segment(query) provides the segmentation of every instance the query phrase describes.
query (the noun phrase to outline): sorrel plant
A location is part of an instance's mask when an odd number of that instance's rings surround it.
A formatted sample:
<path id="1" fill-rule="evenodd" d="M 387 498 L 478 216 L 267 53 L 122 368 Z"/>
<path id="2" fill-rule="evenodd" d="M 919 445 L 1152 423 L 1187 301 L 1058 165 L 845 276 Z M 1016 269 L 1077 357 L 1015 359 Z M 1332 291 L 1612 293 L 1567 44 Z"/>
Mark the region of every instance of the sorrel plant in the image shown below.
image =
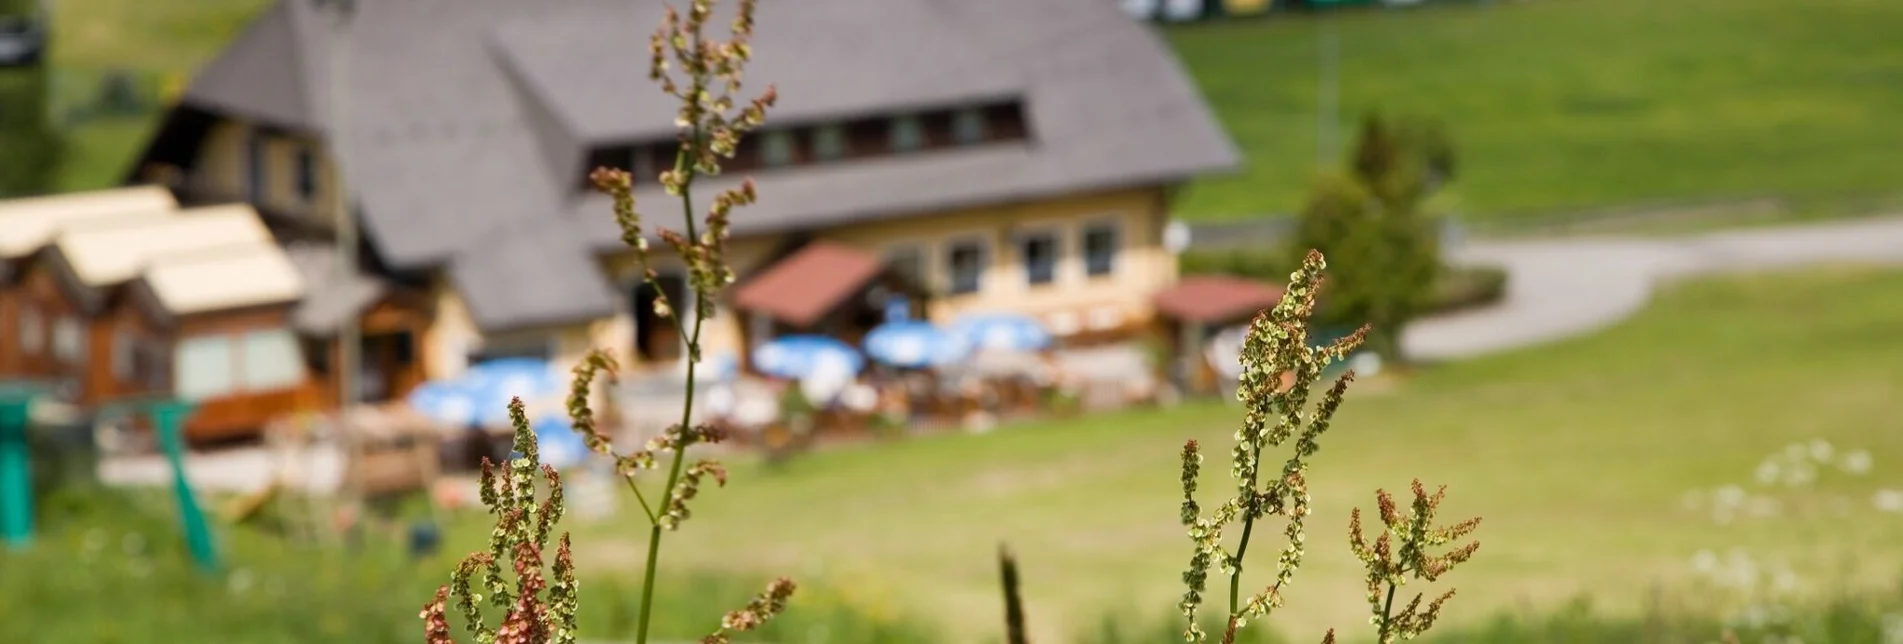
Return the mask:
<path id="1" fill-rule="evenodd" d="M 1253 318 L 1242 350 L 1238 397 L 1246 413 L 1231 453 L 1235 493 L 1206 516 L 1195 497 L 1203 458 L 1197 441 L 1186 442 L 1181 453 L 1181 481 L 1184 497 L 1179 516 L 1195 546 L 1183 580 L 1187 588 L 1178 606 L 1188 623 L 1181 636 L 1189 643 L 1208 639 L 1196 617 L 1205 600 L 1212 567 L 1229 580 L 1223 644 L 1232 644 L 1247 622 L 1264 619 L 1285 602 L 1285 592 L 1305 558 L 1305 520 L 1312 511 L 1307 483 L 1308 459 L 1319 450 L 1319 438 L 1327 431 L 1355 374 L 1350 370 L 1339 377 L 1310 411 L 1309 394 L 1328 366 L 1342 360 L 1366 339 L 1368 327 L 1324 346 L 1310 346 L 1307 333 L 1326 266 L 1322 253 L 1311 250 L 1291 277 L 1279 304 Z M 1414 500 L 1405 516 L 1385 491 L 1377 491 L 1377 501 L 1386 530 L 1370 544 L 1363 534 L 1358 508 L 1350 524 L 1350 546 L 1367 568 L 1368 598 L 1380 643 L 1419 636 L 1431 626 L 1452 590 L 1422 607 L 1419 594 L 1396 612 L 1396 589 L 1412 578 L 1431 582 L 1477 551 L 1477 541 L 1436 556 L 1428 551 L 1466 536 L 1479 526 L 1479 518 L 1444 527 L 1432 524 L 1442 493 L 1428 494 L 1418 480 L 1413 483 Z M 1279 554 L 1274 579 L 1263 590 L 1245 598 L 1241 593 L 1245 557 L 1258 524 L 1280 517 L 1287 542 Z M 1261 465 L 1264 453 L 1293 439 L 1295 444 L 1279 470 L 1264 477 Z M 1232 552 L 1224 543 L 1225 527 L 1242 524 Z M 1322 641 L 1335 642 L 1332 629 Z"/>
<path id="2" fill-rule="evenodd" d="M 684 17 L 671 6 L 650 42 L 650 78 L 680 103 L 675 121 L 680 145 L 673 167 L 659 174 L 660 184 L 681 203 L 684 231 L 659 228 L 654 232 L 686 267 L 693 293 L 694 323 L 686 325 L 662 289 L 656 288 L 655 314 L 672 322 L 686 343 L 686 393 L 679 421 L 635 452 L 619 453 L 597 422 L 590 404 L 595 379 L 613 380 L 618 366 L 611 355 L 596 349 L 577 365 L 567 407 L 573 424 L 591 450 L 614 461 L 650 524 L 635 640 L 639 644 L 648 643 L 662 539 L 690 516 L 688 504 L 708 477 L 724 487 L 727 475 L 723 465 L 709 459 L 688 463 L 691 447 L 723 438 L 717 429 L 692 422 L 696 369 L 701 360 L 701 323 L 712 315 L 717 296 L 736 279 L 724 256 L 731 210 L 754 202 L 756 195 L 751 179 L 714 197 L 703 221 L 698 221 L 691 193 L 697 178 L 720 175 L 722 159 L 732 159 L 742 137 L 762 125 L 776 95 L 773 86 L 741 106 L 735 103 L 751 53 L 755 0 L 740 0 L 727 40 L 717 40 L 706 34 L 714 0 L 692 0 Z M 576 641 L 577 586 L 566 532 L 560 538 L 549 582 L 544 575 L 544 552 L 562 512 L 560 479 L 552 468 L 539 464 L 534 436 L 517 400 L 511 407 L 516 453 L 500 477 L 485 459 L 482 483 L 483 501 L 498 518 L 489 552 L 470 554 L 423 612 L 428 641 L 435 644 L 451 642 L 446 607 L 452 592 L 473 636 L 482 644 L 571 644 Z M 614 216 L 649 285 L 657 286 L 642 215 L 636 211 L 632 176 L 626 170 L 603 167 L 590 173 L 594 188 L 612 197 Z M 795 585 L 782 577 L 742 609 L 729 612 L 702 643 L 726 643 L 733 632 L 754 630 L 782 611 Z M 484 600 L 506 612 L 499 629 L 485 624 L 479 606 Z M 642 472 L 666 470 L 659 491 L 643 489 Z M 546 479 L 547 497 L 537 505 L 534 486 L 538 468 Z M 511 561 L 516 582 L 511 586 L 501 569 L 503 560 Z"/>

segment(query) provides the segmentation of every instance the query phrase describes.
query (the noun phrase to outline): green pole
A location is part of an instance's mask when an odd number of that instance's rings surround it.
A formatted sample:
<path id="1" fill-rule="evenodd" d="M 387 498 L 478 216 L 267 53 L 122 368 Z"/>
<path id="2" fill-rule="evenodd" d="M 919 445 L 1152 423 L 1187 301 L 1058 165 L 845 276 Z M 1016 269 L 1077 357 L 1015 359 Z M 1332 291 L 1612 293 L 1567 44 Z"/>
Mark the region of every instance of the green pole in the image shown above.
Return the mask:
<path id="1" fill-rule="evenodd" d="M 11 549 L 23 549 L 31 544 L 34 531 L 34 516 L 30 456 L 27 441 L 27 429 L 32 396 L 25 392 L 0 389 L 0 536 Z"/>
<path id="2" fill-rule="evenodd" d="M 185 538 L 195 564 L 204 572 L 217 572 L 221 566 L 208 522 L 193 493 L 186 475 L 183 460 L 183 441 L 181 435 L 183 421 L 192 408 L 190 403 L 177 400 L 163 400 L 154 404 L 151 412 L 166 457 L 173 471 L 173 485 Z"/>

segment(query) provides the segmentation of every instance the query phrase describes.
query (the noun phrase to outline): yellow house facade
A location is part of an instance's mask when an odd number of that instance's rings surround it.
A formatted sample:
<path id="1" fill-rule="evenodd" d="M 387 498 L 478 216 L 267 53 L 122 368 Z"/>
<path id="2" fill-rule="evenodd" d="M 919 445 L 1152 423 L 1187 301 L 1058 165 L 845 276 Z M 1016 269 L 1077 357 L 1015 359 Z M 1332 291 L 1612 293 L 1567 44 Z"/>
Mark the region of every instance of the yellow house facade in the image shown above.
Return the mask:
<path id="1" fill-rule="evenodd" d="M 266 10 L 191 81 L 127 180 L 165 183 L 191 206 L 243 200 L 258 208 L 284 243 L 330 243 L 340 202 L 358 225 L 362 270 L 388 286 L 415 291 L 430 321 L 409 353 L 430 378 L 451 377 L 484 357 L 528 353 L 570 365 L 592 348 L 606 348 L 625 364 L 664 368 L 681 363 L 643 307 L 637 273 L 602 198 L 585 187 L 588 170 L 606 165 L 634 171 L 641 202 L 666 213 L 652 177 L 675 153 L 674 100 L 655 89 L 640 65 L 578 65 L 625 54 L 626 24 L 660 24 L 664 7 L 646 0 L 550 5 L 506 0 L 420 0 L 359 6 L 348 49 L 333 50 L 311 3 L 280 0 Z M 767 274 L 806 243 L 847 247 L 925 292 L 925 316 L 944 323 L 966 313 L 1000 311 L 1035 315 L 1062 343 L 1127 333 L 1151 323 L 1153 295 L 1177 281 L 1175 260 L 1163 242 L 1172 191 L 1185 182 L 1238 166 L 1237 152 L 1162 39 L 1102 0 L 807 1 L 759 6 L 755 49 L 777 61 L 748 85 L 776 84 L 784 100 L 705 191 L 742 174 L 757 179 L 761 203 L 736 211 L 728 256 L 742 276 Z M 762 336 L 757 318 L 737 302 L 725 302 L 702 335 L 705 355 L 742 357 Z M 825 16 L 850 14 L 888 35 L 843 61 L 829 41 L 853 36 Z M 331 75 L 321 63 L 342 51 L 349 75 Z M 349 132 L 333 132 L 324 113 L 346 110 Z M 665 256 L 653 259 L 663 274 L 683 272 Z M 852 72 L 800 68 L 850 64 Z M 446 10 L 467 19 L 436 20 Z"/>
<path id="2" fill-rule="evenodd" d="M 1153 317 L 1152 295 L 1177 281 L 1177 259 L 1162 243 L 1168 212 L 1164 189 L 1121 190 L 990 208 L 967 209 L 823 231 L 813 238 L 857 247 L 893 261 L 916 257 L 927 289 L 939 294 L 928 302 L 928 317 L 939 324 L 972 312 L 1010 312 L 1035 316 L 1061 338 L 1089 333 L 1125 334 L 1147 326 Z M 433 377 L 451 376 L 466 368 L 467 357 L 485 345 L 547 344 L 547 353 L 559 364 L 577 364 L 590 349 L 604 349 L 626 366 L 677 367 L 679 360 L 643 361 L 633 347 L 637 331 L 633 310 L 620 310 L 614 316 L 564 326 L 485 335 L 474 322 L 456 291 L 446 286 L 435 291 L 435 324 L 428 341 L 437 360 L 427 368 Z M 703 325 L 702 342 L 706 356 L 745 356 L 746 316 L 723 310 Z M 729 259 L 738 267 L 766 268 L 769 254 L 785 240 L 780 235 L 736 239 L 729 244 Z M 1048 235 L 1056 244 L 1050 280 L 1034 284 L 1020 245 L 1030 235 Z M 953 249 L 976 246 L 985 258 L 975 291 L 954 293 Z M 614 281 L 629 289 L 641 275 L 631 252 L 603 256 L 600 266 Z M 1095 272 L 1085 246 L 1088 233 L 1108 231 L 1116 240 L 1106 269 L 1099 258 Z M 670 254 L 650 257 L 658 273 L 679 272 L 679 263 Z"/>

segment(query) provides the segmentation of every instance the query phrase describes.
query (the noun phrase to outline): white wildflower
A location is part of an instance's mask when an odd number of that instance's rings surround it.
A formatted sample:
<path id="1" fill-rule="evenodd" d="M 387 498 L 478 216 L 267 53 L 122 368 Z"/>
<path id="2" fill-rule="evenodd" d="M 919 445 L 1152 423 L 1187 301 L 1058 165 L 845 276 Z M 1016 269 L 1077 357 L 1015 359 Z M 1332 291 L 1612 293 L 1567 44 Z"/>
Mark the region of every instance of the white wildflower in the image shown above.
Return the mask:
<path id="1" fill-rule="evenodd" d="M 1735 508 L 1739 506 L 1746 500 L 1747 494 L 1743 488 L 1735 485 L 1728 485 L 1716 491 L 1715 498 L 1717 506 L 1721 508 Z"/>
<path id="2" fill-rule="evenodd" d="M 1799 582 L 1798 577 L 1795 572 L 1787 568 L 1781 568 L 1772 574 L 1772 588 L 1774 592 L 1781 593 L 1788 593 L 1793 592 L 1797 589 Z"/>
<path id="3" fill-rule="evenodd" d="M 1715 572 L 1719 563 L 1717 555 L 1709 550 L 1701 550 L 1692 557 L 1692 564 L 1695 569 L 1700 572 L 1708 575 Z"/>
<path id="4" fill-rule="evenodd" d="M 1821 439 L 1814 439 L 1809 444 L 1809 452 L 1812 459 L 1819 463 L 1829 463 L 1834 453 L 1834 448 L 1830 443 Z"/>
<path id="5" fill-rule="evenodd" d="M 1840 466 L 1845 472 L 1855 475 L 1864 475 L 1870 471 L 1872 464 L 1872 457 L 1868 451 L 1859 449 L 1844 455 Z"/>
<path id="6" fill-rule="evenodd" d="M 1776 483 L 1782 476 L 1782 469 L 1779 463 L 1774 460 L 1766 460 L 1757 467 L 1756 474 L 1756 479 L 1760 484 L 1769 485 Z"/>
<path id="7" fill-rule="evenodd" d="M 253 585 L 254 580 L 253 575 L 248 569 L 242 568 L 238 568 L 229 575 L 227 580 L 230 591 L 234 594 L 243 594 L 249 590 Z"/>
<path id="8" fill-rule="evenodd" d="M 1883 644 L 1903 644 L 1903 613 L 1891 613 L 1885 615 L 1882 622 Z"/>
<path id="9" fill-rule="evenodd" d="M 1903 490 L 1885 489 L 1879 491 L 1874 495 L 1873 504 L 1879 511 L 1888 512 L 1903 513 Z"/>
<path id="10" fill-rule="evenodd" d="M 1791 487 L 1801 487 L 1816 481 L 1816 468 L 1807 462 L 1794 463 L 1786 472 L 1785 484 Z"/>
<path id="11" fill-rule="evenodd" d="M 1805 444 L 1799 443 L 1794 443 L 1787 446 L 1784 450 L 1783 454 L 1789 460 L 1795 461 L 1805 459 L 1809 452 L 1809 448 Z"/>

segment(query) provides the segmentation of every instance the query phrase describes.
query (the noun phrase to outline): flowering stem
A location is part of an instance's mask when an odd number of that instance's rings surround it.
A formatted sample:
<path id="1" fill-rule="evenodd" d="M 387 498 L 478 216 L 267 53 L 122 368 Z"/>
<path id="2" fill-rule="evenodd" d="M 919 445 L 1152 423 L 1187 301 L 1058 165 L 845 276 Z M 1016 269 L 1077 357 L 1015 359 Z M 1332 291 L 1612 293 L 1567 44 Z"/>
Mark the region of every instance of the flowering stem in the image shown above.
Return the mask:
<path id="1" fill-rule="evenodd" d="M 660 516 L 655 513 L 652 507 L 648 502 L 633 477 L 627 477 L 623 479 L 634 494 L 651 524 L 657 523 Z"/>
<path id="2" fill-rule="evenodd" d="M 1258 444 L 1252 455 L 1252 460 L 1259 465 L 1251 470 L 1249 485 L 1252 495 L 1245 501 L 1244 524 L 1232 567 L 1230 579 L 1229 614 L 1232 620 L 1240 614 L 1240 599 L 1239 595 L 1244 556 L 1249 544 L 1254 522 L 1260 512 L 1259 497 L 1254 491 L 1258 489 L 1260 460 L 1263 444 Z"/>
<path id="3" fill-rule="evenodd" d="M 1239 596 L 1240 584 L 1243 567 L 1243 558 L 1249 544 L 1254 521 L 1254 511 L 1246 511 L 1244 525 L 1239 544 L 1233 562 L 1230 578 L 1229 601 L 1229 613 L 1232 619 L 1240 612 L 1240 600 Z"/>
<path id="4" fill-rule="evenodd" d="M 704 317 L 698 314 L 704 308 L 699 305 L 701 299 L 707 297 L 706 293 L 695 292 L 695 320 L 690 334 L 685 334 L 687 341 L 685 396 L 680 424 L 682 438 L 675 441 L 669 473 L 661 498 L 671 499 L 681 476 L 690 442 L 686 437 L 691 424 L 696 385 L 696 366 L 700 358 L 699 339 Z M 648 640 L 660 547 L 664 531 L 663 524 L 651 513 L 654 519 L 651 524 L 637 627 L 636 644 L 646 644 Z M 697 239 L 691 195 L 691 184 L 695 174 L 688 154 L 694 147 L 684 145 L 677 154 L 676 168 L 684 172 L 680 190 L 687 239 Z M 697 127 L 689 139 L 697 146 L 704 143 Z M 677 306 L 672 315 L 677 326 L 683 325 L 679 319 L 682 310 Z"/>
<path id="5" fill-rule="evenodd" d="M 1378 641 L 1382 644 L 1387 644 L 1392 641 L 1390 625 L 1393 619 L 1391 611 L 1397 588 L 1396 584 L 1391 581 L 1387 583 L 1387 590 L 1382 612 L 1381 621 L 1379 625 Z"/>

